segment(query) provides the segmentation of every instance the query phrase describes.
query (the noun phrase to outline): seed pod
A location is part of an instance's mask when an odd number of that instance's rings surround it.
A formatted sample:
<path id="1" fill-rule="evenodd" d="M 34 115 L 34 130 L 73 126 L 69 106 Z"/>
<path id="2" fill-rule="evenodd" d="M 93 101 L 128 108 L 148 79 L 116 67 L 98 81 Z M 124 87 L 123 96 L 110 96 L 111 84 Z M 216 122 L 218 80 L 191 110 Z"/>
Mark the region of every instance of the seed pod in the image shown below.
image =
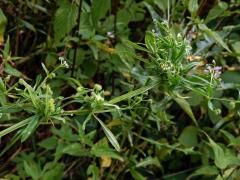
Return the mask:
<path id="1" fill-rule="evenodd" d="M 52 97 L 49 101 L 49 106 L 50 112 L 54 112 L 55 111 L 55 107 L 54 100 Z"/>

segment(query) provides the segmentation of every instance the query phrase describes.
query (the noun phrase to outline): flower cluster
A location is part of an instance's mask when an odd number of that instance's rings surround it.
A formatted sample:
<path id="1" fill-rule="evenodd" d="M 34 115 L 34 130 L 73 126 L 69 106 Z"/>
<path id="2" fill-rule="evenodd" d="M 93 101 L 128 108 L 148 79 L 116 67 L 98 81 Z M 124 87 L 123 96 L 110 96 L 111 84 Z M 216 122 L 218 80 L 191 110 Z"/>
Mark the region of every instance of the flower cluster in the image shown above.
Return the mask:
<path id="1" fill-rule="evenodd" d="M 91 108 L 96 109 L 94 108 L 99 108 L 103 106 L 105 101 L 104 96 L 104 91 L 102 90 L 102 86 L 99 84 L 95 84 L 93 89 L 87 89 L 82 87 L 78 87 L 76 96 L 77 98 L 78 96 L 79 102 L 83 103 L 83 102 L 89 105 L 90 105 Z"/>
<path id="2" fill-rule="evenodd" d="M 59 59 L 61 63 L 61 65 L 62 65 L 67 68 L 69 68 L 69 64 L 67 62 L 64 58 L 65 57 L 59 57 Z"/>
<path id="3" fill-rule="evenodd" d="M 212 67 L 211 65 L 207 64 L 206 67 L 207 68 L 203 71 L 207 74 L 212 74 L 213 78 L 218 79 L 219 79 L 222 72 L 222 67 L 220 66 L 216 66 Z"/>

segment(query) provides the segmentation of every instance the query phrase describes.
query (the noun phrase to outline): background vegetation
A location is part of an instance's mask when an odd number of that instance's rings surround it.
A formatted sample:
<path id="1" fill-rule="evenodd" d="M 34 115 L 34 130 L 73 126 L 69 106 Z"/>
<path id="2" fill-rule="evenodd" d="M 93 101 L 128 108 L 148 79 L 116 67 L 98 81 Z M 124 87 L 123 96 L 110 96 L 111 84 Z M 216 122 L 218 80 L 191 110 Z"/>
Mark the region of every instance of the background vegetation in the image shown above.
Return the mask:
<path id="1" fill-rule="evenodd" d="M 88 0 L 0 0 L 0 47 L 1 51 L 0 62 L 0 175 L 1 179 L 32 179 L 36 180 L 69 179 L 196 179 L 238 179 L 240 175 L 240 123 L 239 119 L 240 87 L 239 61 L 240 57 L 240 0 Z"/>

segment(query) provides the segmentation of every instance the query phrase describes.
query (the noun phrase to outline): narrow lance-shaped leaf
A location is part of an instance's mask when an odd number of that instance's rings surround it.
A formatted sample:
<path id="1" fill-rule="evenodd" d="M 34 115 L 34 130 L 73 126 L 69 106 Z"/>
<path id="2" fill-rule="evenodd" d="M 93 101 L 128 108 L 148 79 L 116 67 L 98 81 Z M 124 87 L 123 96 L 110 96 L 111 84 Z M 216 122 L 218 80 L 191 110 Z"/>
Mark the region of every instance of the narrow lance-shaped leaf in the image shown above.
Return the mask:
<path id="1" fill-rule="evenodd" d="M 195 17 L 197 15 L 198 7 L 198 0 L 189 0 L 188 7 L 188 9 L 193 17 Z"/>
<path id="2" fill-rule="evenodd" d="M 31 117 L 30 117 L 18 123 L 17 123 L 10 127 L 0 132 L 0 138 L 4 136 L 9 133 L 11 133 L 11 132 L 20 128 L 28 124 L 31 120 L 33 116 Z"/>
<path id="3" fill-rule="evenodd" d="M 98 117 L 93 114 L 93 115 L 96 119 L 101 125 L 104 131 L 104 132 L 106 135 L 108 139 L 113 146 L 117 151 L 120 151 L 120 146 L 117 140 L 113 134 L 106 126 Z"/>
<path id="4" fill-rule="evenodd" d="M 145 36 L 145 42 L 148 49 L 149 50 L 154 53 L 156 51 L 155 48 L 156 50 L 155 39 L 153 33 L 149 32 L 147 32 Z"/>
<path id="5" fill-rule="evenodd" d="M 185 99 L 181 98 L 174 98 L 174 99 L 179 105 L 188 115 L 193 121 L 196 126 L 198 126 L 198 124 L 195 117 L 189 104 Z"/>
<path id="6" fill-rule="evenodd" d="M 4 40 L 4 32 L 6 27 L 7 21 L 7 19 L 2 10 L 0 8 L 0 45 L 3 44 Z"/>
<path id="7" fill-rule="evenodd" d="M 123 95 L 117 97 L 109 101 L 110 104 L 114 104 L 124 100 L 129 99 L 133 97 L 143 93 L 155 87 L 159 84 L 159 82 L 155 82 L 155 83 L 145 86 L 142 87 L 138 89 L 127 93 Z"/>
<path id="8" fill-rule="evenodd" d="M 220 16 L 225 12 L 223 11 L 226 11 L 228 7 L 228 3 L 224 2 L 219 2 L 218 4 L 211 9 L 208 13 L 207 17 L 205 19 L 205 24 L 206 24 L 210 21 Z"/>
<path id="9" fill-rule="evenodd" d="M 204 24 L 199 24 L 198 26 L 200 30 L 204 31 L 204 32 L 212 38 L 220 45 L 229 52 L 231 52 L 231 51 L 228 47 L 227 45 L 222 38 L 217 32 L 213 31 L 210 29 Z"/>
<path id="10" fill-rule="evenodd" d="M 30 121 L 27 127 L 22 131 L 21 136 L 21 142 L 24 142 L 28 137 L 29 139 L 29 137 L 34 131 L 37 127 L 39 122 L 39 116 L 35 115 L 33 116 L 32 116 Z"/>

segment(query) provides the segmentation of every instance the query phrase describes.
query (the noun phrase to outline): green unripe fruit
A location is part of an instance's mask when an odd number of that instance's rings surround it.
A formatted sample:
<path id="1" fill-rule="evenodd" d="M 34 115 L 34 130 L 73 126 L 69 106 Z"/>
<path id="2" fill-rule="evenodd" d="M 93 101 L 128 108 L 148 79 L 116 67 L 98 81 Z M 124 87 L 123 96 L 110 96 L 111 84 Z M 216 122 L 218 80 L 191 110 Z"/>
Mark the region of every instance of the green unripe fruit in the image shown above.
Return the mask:
<path id="1" fill-rule="evenodd" d="M 20 78 L 19 80 L 19 84 L 24 85 L 27 83 L 23 80 L 25 79 Z"/>
<path id="2" fill-rule="evenodd" d="M 51 79 L 56 77 L 56 74 L 54 73 L 50 73 L 49 76 L 50 80 Z"/>
<path id="3" fill-rule="evenodd" d="M 100 84 L 96 84 L 95 83 L 94 88 L 96 91 L 101 91 L 102 90 L 102 86 Z"/>
<path id="4" fill-rule="evenodd" d="M 234 103 L 233 101 L 229 103 L 229 107 L 230 109 L 234 109 L 236 105 L 235 102 Z"/>
<path id="5" fill-rule="evenodd" d="M 222 114 L 221 113 L 221 109 L 217 108 L 219 109 L 215 109 L 214 112 L 218 115 Z"/>
<path id="6" fill-rule="evenodd" d="M 83 93 L 84 88 L 82 87 L 78 87 L 77 90 L 77 92 L 81 93 L 82 91 Z"/>

